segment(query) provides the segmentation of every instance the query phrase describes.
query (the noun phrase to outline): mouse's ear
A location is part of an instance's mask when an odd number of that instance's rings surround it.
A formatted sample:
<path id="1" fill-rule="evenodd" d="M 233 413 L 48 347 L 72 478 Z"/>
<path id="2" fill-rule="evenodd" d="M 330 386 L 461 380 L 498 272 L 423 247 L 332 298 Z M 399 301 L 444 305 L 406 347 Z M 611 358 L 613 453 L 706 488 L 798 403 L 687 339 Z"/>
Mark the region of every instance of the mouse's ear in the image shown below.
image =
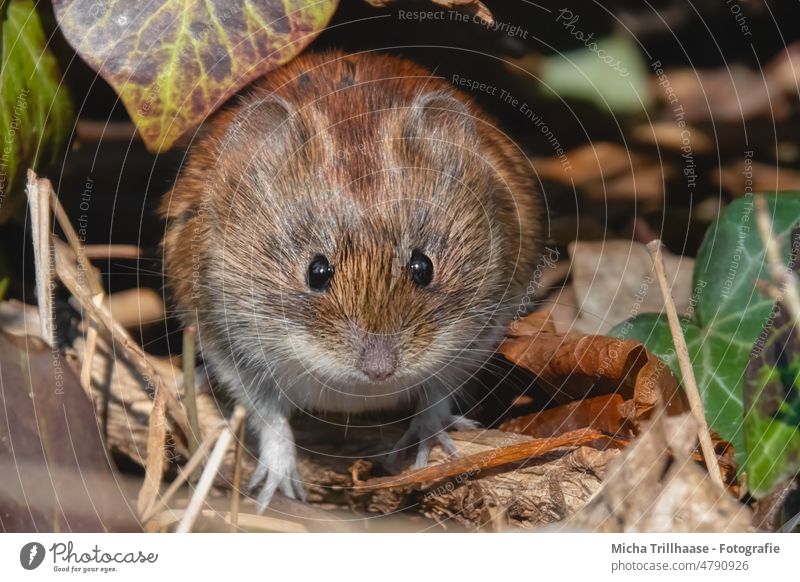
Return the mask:
<path id="1" fill-rule="evenodd" d="M 245 104 L 235 114 L 222 139 L 221 150 L 226 153 L 235 153 L 244 146 L 246 153 L 253 153 L 267 145 L 271 150 L 280 149 L 284 154 L 286 148 L 292 147 L 299 148 L 309 140 L 310 132 L 307 124 L 296 109 L 285 98 L 272 94 L 252 94 L 245 98 Z"/>
<path id="2" fill-rule="evenodd" d="M 478 137 L 476 119 L 465 103 L 449 93 L 442 91 L 433 91 L 417 95 L 408 109 L 407 116 L 403 125 L 402 136 L 404 140 L 417 140 L 421 138 L 436 141 L 440 140 L 458 144 L 473 143 Z"/>

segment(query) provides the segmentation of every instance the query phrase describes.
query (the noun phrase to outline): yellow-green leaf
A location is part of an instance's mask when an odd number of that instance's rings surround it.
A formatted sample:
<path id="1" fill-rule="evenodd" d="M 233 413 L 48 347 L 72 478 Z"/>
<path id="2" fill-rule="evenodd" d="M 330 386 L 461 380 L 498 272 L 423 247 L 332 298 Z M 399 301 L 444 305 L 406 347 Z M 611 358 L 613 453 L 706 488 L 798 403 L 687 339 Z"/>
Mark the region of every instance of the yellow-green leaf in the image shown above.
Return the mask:
<path id="1" fill-rule="evenodd" d="M 339 0 L 170 0 L 139 2 L 127 0 L 52 0 L 56 17 L 65 36 L 76 50 L 116 91 L 136 124 L 145 143 L 152 152 L 168 149 L 187 131 L 199 123 L 247 83 L 294 58 L 325 28 Z"/>

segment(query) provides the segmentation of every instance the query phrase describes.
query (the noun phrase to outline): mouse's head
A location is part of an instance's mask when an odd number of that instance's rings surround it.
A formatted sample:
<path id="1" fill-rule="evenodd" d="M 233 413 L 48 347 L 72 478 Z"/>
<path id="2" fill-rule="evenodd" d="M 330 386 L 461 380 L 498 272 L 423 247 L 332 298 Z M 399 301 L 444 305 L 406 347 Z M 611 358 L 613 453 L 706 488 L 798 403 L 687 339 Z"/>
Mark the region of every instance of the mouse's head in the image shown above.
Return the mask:
<path id="1" fill-rule="evenodd" d="M 322 102 L 300 107 L 276 96 L 252 96 L 236 115 L 219 144 L 208 217 L 212 231 L 208 265 L 200 283 L 204 317 L 226 334 L 233 350 L 247 362 L 268 361 L 279 371 L 309 378 L 345 392 L 386 391 L 428 382 L 452 383 L 459 376 L 445 370 L 475 371 L 491 354 L 513 309 L 513 299 L 532 266 L 520 249 L 521 231 L 528 216 L 520 217 L 509 190 L 517 185 L 499 165 L 508 163 L 486 135 L 485 122 L 454 94 L 429 90 L 388 108 L 353 110 L 341 115 Z"/>

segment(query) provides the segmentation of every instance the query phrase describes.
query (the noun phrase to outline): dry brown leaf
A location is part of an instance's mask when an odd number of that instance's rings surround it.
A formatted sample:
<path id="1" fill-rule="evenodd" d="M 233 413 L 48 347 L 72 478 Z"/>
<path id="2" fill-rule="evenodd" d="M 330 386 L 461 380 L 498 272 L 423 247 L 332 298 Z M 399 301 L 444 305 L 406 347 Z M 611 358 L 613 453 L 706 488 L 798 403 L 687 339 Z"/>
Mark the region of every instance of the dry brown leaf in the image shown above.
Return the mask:
<path id="1" fill-rule="evenodd" d="M 530 314 L 523 318 L 513 320 L 509 326 L 509 330 L 508 335 L 515 337 L 529 336 L 537 334 L 541 332 L 556 333 L 557 329 L 554 321 L 549 311 L 540 310 Z"/>
<path id="2" fill-rule="evenodd" d="M 751 511 L 731 495 L 714 485 L 704 468 L 684 453 L 694 448 L 697 433 L 696 424 L 689 413 L 669 418 L 659 413 L 640 435 L 611 465 L 601 488 L 582 510 L 557 528 L 593 532 L 726 532 L 749 531 L 751 527 Z"/>
<path id="3" fill-rule="evenodd" d="M 778 121 L 785 120 L 791 111 L 790 96 L 786 92 L 782 82 L 782 77 L 778 66 L 775 78 L 765 77 L 762 72 L 745 65 L 733 63 L 729 67 L 708 69 L 680 68 L 666 70 L 665 73 L 684 112 L 686 122 L 695 123 L 706 121 L 712 118 L 716 121 L 737 122 L 758 117 L 767 117 Z M 654 75 L 651 82 L 655 85 L 662 81 Z M 655 87 L 657 94 L 666 95 L 660 87 Z"/>
<path id="4" fill-rule="evenodd" d="M 564 286 L 548 295 L 540 304 L 540 308 L 536 313 L 544 313 L 551 322 L 555 332 L 565 333 L 574 330 L 575 322 L 578 316 L 578 307 L 576 295 L 572 286 Z M 510 325 L 515 325 L 519 320 L 517 320 Z"/>
<path id="5" fill-rule="evenodd" d="M 664 182 L 675 175 L 675 168 L 657 157 L 639 153 L 619 144 L 608 142 L 594 142 L 579 146 L 566 153 L 571 162 L 569 171 L 565 171 L 561 159 L 556 157 L 537 160 L 536 164 L 537 172 L 542 178 L 554 181 L 571 189 L 577 187 L 579 196 L 588 203 L 600 205 L 606 213 L 618 207 L 627 209 L 628 205 L 635 201 L 640 211 L 657 210 L 663 208 L 664 194 Z"/>
<path id="6" fill-rule="evenodd" d="M 744 196 L 748 191 L 753 192 L 776 192 L 789 190 L 800 191 L 800 171 L 782 166 L 777 163 L 771 164 L 752 161 L 749 169 L 742 166 L 740 162 L 721 167 L 713 173 L 715 182 L 736 197 Z"/>
<path id="7" fill-rule="evenodd" d="M 627 240 L 606 240 L 595 242 L 575 241 L 568 248 L 571 259 L 571 286 L 575 292 L 579 314 L 572 331 L 601 334 L 608 333 L 614 325 L 638 313 L 649 312 L 659 312 L 663 307 L 664 301 L 653 271 L 653 262 L 644 244 Z M 690 306 L 694 260 L 690 258 L 664 253 L 667 271 L 674 274 L 671 279 L 672 293 L 678 313 L 686 313 Z"/>
<path id="8" fill-rule="evenodd" d="M 712 152 L 713 143 L 710 137 L 697 127 L 687 126 L 682 127 L 673 121 L 661 121 L 637 126 L 631 130 L 631 135 L 638 141 L 645 144 L 656 145 L 662 149 L 680 151 L 685 145 L 685 139 L 687 130 L 691 136 L 692 149 L 695 154 L 706 154 Z"/>
<path id="9" fill-rule="evenodd" d="M 632 405 L 626 411 L 626 417 L 638 419 L 646 417 L 661 400 L 670 414 L 680 413 L 684 408 L 682 397 L 676 380 L 666 365 L 638 342 L 602 336 L 573 333 L 554 333 L 539 315 L 526 317 L 520 324 L 510 326 L 509 335 L 498 351 L 508 360 L 533 372 L 544 389 L 549 391 L 556 400 L 566 402 L 583 399 L 592 396 L 617 392 Z"/>
<path id="10" fill-rule="evenodd" d="M 538 160 L 536 167 L 537 172 L 542 178 L 558 182 L 568 186 L 574 185 L 581 187 L 592 181 L 606 182 L 612 178 L 618 177 L 624 174 L 632 174 L 634 169 L 644 165 L 650 160 L 647 156 L 633 151 L 619 144 L 608 142 L 594 142 L 573 148 L 567 154 L 571 163 L 571 170 L 566 173 L 560 159 L 555 157 Z"/>
<path id="11" fill-rule="evenodd" d="M 512 528 L 529 529 L 561 521 L 578 512 L 601 486 L 603 478 L 611 461 L 620 455 L 619 449 L 598 450 L 587 445 L 571 449 L 561 449 L 519 465 L 510 471 L 490 471 L 465 479 L 457 477 L 434 485 L 423 491 L 419 499 L 420 509 L 427 515 L 446 525 L 455 521 L 468 527 L 482 530 L 486 528 L 487 515 L 500 514 L 503 522 L 491 526 L 494 531 Z M 465 453 L 481 448 L 490 450 L 506 440 L 511 433 L 499 433 L 488 431 L 479 437 L 473 437 L 470 443 L 456 441 L 458 446 L 463 446 Z M 521 439 L 528 438 L 521 435 L 514 435 Z"/>
<path id="12" fill-rule="evenodd" d="M 141 529 L 126 495 L 127 483 L 113 469 L 98 431 L 93 408 L 78 380 L 61 356 L 37 337 L 12 335 L 0 330 L 0 379 L 5 411 L 0 417 L 0 473 L 5 477 L 0 491 L 0 527 L 5 531 L 133 531 Z"/>
<path id="13" fill-rule="evenodd" d="M 577 401 L 564 405 L 527 415 L 521 416 L 505 422 L 497 428 L 502 431 L 524 434 L 536 438 L 549 438 L 567 432 L 584 428 L 588 428 L 608 434 L 621 435 L 624 427 L 625 421 L 622 411 L 624 400 L 620 394 L 615 393 Z"/>
<path id="14" fill-rule="evenodd" d="M 588 201 L 596 204 L 611 205 L 618 207 L 627 208 L 629 204 L 635 201 L 639 212 L 657 211 L 663 209 L 664 201 L 665 182 L 673 178 L 676 174 L 675 167 L 653 158 L 635 167 L 632 173 L 625 172 L 606 181 L 600 180 L 593 181 L 584 185 L 582 191 L 582 197 Z"/>

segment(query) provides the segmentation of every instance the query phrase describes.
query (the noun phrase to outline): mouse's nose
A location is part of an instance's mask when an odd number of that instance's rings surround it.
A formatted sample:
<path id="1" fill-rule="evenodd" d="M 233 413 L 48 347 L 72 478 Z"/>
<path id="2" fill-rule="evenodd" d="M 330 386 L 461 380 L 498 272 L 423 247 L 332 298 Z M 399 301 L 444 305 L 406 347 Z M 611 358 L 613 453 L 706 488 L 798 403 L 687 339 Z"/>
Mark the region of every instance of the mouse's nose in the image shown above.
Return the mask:
<path id="1" fill-rule="evenodd" d="M 382 381 L 392 376 L 395 371 L 397 362 L 392 349 L 384 339 L 376 338 L 367 338 L 360 352 L 358 366 L 361 371 L 371 380 L 376 381 Z"/>

